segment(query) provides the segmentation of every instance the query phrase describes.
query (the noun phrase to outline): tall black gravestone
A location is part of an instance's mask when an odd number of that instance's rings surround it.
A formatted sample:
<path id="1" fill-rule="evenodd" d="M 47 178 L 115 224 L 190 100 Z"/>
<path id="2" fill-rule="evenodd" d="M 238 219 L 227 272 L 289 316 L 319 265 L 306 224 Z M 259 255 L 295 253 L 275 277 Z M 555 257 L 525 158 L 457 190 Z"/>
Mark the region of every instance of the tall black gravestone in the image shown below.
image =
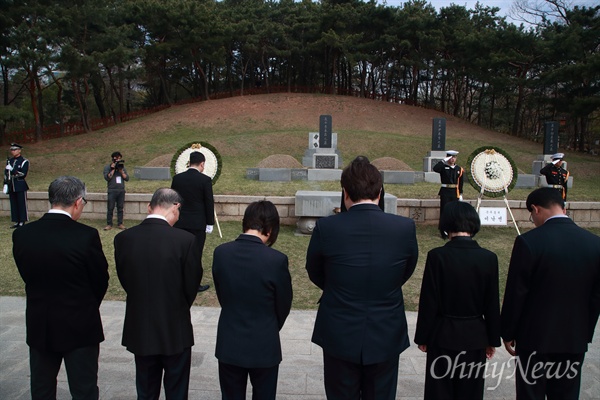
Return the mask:
<path id="1" fill-rule="evenodd" d="M 432 151 L 445 151 L 446 126 L 446 118 L 433 118 L 432 135 Z"/>
<path id="2" fill-rule="evenodd" d="M 332 148 L 332 115 L 320 115 L 319 139 L 319 148 Z"/>
<path id="3" fill-rule="evenodd" d="M 554 154 L 558 152 L 558 138 L 559 126 L 558 122 L 554 121 L 549 121 L 544 123 L 544 147 L 543 154 Z"/>

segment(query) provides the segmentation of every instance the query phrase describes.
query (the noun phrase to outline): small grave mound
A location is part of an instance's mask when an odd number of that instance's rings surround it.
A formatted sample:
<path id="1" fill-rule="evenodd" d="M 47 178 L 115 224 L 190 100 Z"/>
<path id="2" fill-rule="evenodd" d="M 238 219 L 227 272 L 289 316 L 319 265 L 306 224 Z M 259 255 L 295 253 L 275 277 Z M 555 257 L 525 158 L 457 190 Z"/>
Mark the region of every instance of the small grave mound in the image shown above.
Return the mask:
<path id="1" fill-rule="evenodd" d="M 165 154 L 155 158 L 144 165 L 146 167 L 170 167 L 173 156 L 173 154 Z"/>
<path id="2" fill-rule="evenodd" d="M 402 161 L 395 158 L 389 157 L 384 157 L 373 160 L 371 163 L 380 170 L 397 171 L 414 171 L 407 164 Z"/>
<path id="3" fill-rule="evenodd" d="M 258 163 L 258 168 L 303 168 L 302 164 L 297 160 L 289 155 L 277 154 L 269 156 Z"/>

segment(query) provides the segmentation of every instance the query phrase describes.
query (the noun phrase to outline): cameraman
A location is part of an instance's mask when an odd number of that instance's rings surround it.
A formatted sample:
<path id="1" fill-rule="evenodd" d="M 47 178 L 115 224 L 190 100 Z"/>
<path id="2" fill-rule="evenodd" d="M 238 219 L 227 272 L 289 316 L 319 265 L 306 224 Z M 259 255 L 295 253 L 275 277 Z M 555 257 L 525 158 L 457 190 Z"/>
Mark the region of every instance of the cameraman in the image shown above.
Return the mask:
<path id="1" fill-rule="evenodd" d="M 116 151 L 111 154 L 112 163 L 105 166 L 103 174 L 105 179 L 107 182 L 108 193 L 107 214 L 107 225 L 103 230 L 108 230 L 112 229 L 113 223 L 113 213 L 116 203 L 117 211 L 117 218 L 118 228 L 122 230 L 126 229 L 123 223 L 123 213 L 125 197 L 125 184 L 124 182 L 129 180 L 129 176 L 124 166 L 124 161 L 120 152 Z"/>

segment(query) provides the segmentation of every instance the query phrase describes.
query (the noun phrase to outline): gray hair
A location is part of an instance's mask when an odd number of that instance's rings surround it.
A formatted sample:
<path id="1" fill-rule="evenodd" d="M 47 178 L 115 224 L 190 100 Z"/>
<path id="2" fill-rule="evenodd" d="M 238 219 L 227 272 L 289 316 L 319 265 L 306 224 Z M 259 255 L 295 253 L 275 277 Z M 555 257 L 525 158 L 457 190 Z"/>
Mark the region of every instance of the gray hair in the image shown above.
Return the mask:
<path id="1" fill-rule="evenodd" d="M 79 179 L 73 176 L 61 176 L 52 181 L 48 188 L 49 201 L 52 206 L 59 206 L 68 207 L 74 204 L 77 200 L 77 199 L 85 197 L 86 193 L 85 184 Z"/>
<path id="2" fill-rule="evenodd" d="M 178 192 L 172 189 L 168 188 L 158 188 L 154 193 L 152 197 L 149 205 L 151 209 L 158 207 L 166 209 L 177 203 L 181 203 L 182 199 Z"/>

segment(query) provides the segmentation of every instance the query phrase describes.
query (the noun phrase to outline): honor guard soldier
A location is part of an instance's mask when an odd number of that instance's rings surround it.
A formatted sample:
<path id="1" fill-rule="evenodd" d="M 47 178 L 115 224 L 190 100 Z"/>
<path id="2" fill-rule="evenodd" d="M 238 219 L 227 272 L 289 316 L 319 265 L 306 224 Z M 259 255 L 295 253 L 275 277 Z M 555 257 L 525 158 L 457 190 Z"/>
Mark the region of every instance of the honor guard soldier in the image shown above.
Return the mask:
<path id="1" fill-rule="evenodd" d="M 561 191 L 563 200 L 566 202 L 567 200 L 567 186 L 569 175 L 569 173 L 566 169 L 562 168 L 564 156 L 564 153 L 557 153 L 552 156 L 552 162 L 548 164 L 540 170 L 540 174 L 545 176 L 547 184 L 551 187 L 557 189 Z"/>
<path id="2" fill-rule="evenodd" d="M 5 193 L 9 195 L 11 210 L 11 220 L 16 223 L 10 228 L 18 228 L 22 226 L 28 221 L 27 198 L 27 191 L 29 188 L 25 179 L 28 173 L 29 164 L 29 160 L 23 157 L 21 153 L 23 147 L 16 143 L 10 143 L 10 149 L 11 157 L 7 158 L 4 177 L 5 189 Z"/>
<path id="3" fill-rule="evenodd" d="M 455 163 L 459 151 L 449 150 L 446 153 L 446 158 L 440 161 L 433 167 L 433 171 L 437 172 L 440 176 L 441 183 L 441 187 L 438 194 L 440 197 L 440 218 L 446 204 L 452 201 L 462 200 L 463 186 L 463 179 L 464 169 Z"/>

